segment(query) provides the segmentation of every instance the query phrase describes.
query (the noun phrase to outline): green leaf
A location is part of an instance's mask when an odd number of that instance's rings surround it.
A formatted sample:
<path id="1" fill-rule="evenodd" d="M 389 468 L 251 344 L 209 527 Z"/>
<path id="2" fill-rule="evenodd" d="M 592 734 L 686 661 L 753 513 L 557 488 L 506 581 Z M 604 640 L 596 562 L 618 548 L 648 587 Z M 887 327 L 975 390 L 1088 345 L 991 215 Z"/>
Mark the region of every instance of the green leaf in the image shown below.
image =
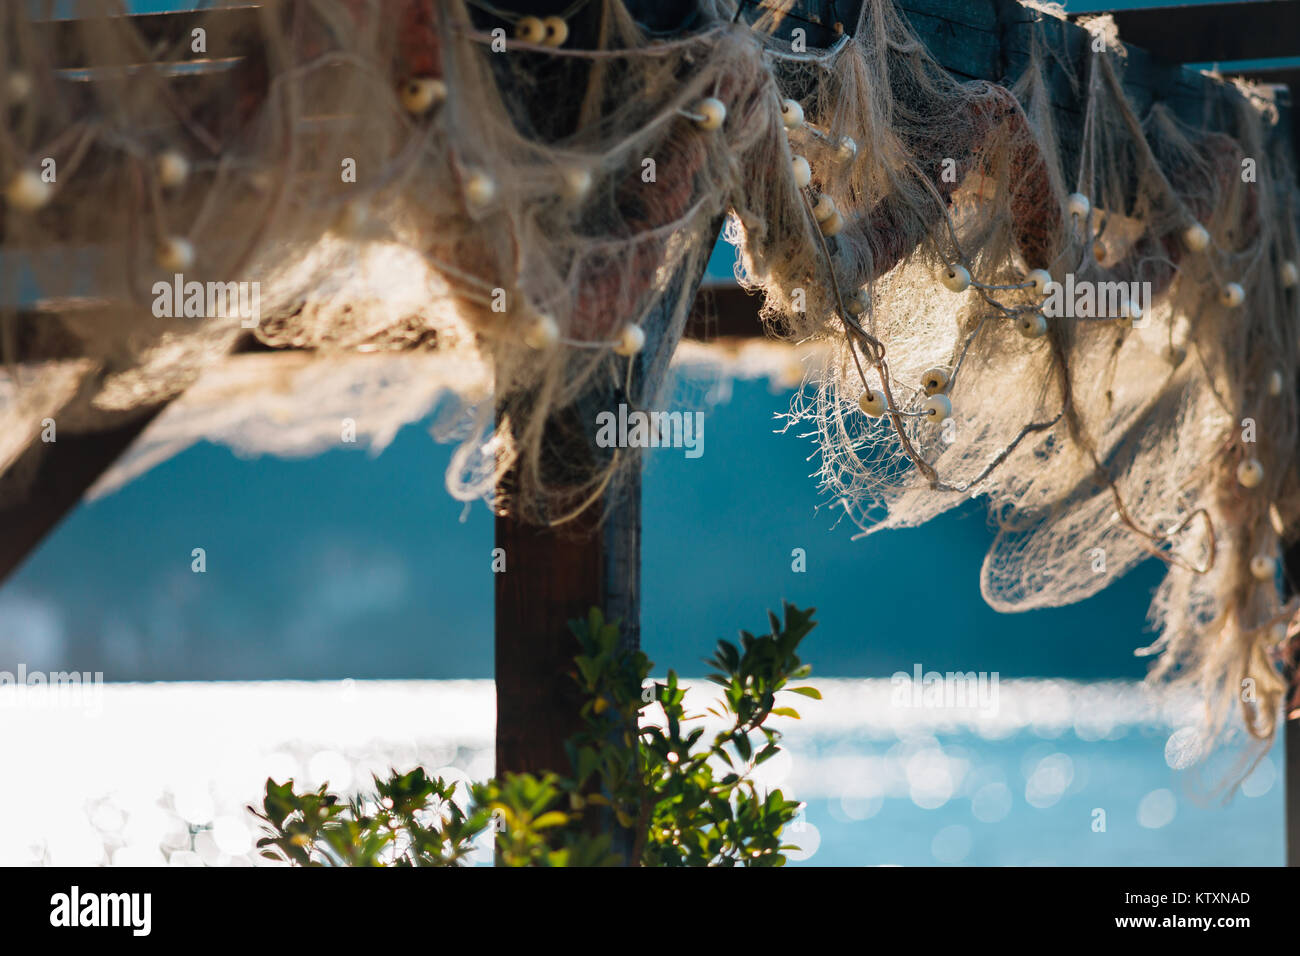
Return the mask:
<path id="1" fill-rule="evenodd" d="M 752 753 L 752 748 L 748 738 L 745 734 L 741 733 L 733 737 L 733 742 L 742 759 L 748 761 Z"/>
<path id="2" fill-rule="evenodd" d="M 822 700 L 822 694 L 817 688 L 810 686 L 802 686 L 794 688 L 785 688 L 790 692 L 798 694 L 817 700 Z"/>

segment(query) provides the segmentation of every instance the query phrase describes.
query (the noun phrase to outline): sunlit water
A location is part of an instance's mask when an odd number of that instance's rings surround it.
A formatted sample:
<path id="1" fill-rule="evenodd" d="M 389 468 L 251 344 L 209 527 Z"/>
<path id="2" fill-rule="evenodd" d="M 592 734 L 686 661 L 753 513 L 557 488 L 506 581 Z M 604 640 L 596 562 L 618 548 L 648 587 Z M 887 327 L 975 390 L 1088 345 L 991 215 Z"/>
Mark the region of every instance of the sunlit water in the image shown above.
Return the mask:
<path id="1" fill-rule="evenodd" d="M 783 721 L 788 752 L 760 767 L 760 782 L 807 802 L 790 835 L 808 864 L 1103 864 L 1278 865 L 1282 863 L 1282 789 L 1276 752 L 1263 760 L 1227 805 L 1198 806 L 1188 772 L 1175 770 L 1194 756 L 1193 710 L 1128 682 L 1001 681 L 996 700 L 969 708 L 904 706 L 888 680 L 821 680 L 824 701 L 793 699 L 804 719 Z M 369 783 L 369 774 L 419 764 L 440 775 L 481 779 L 492 773 L 493 693 L 491 681 L 348 681 L 107 685 L 58 706 L 0 696 L 0 756 L 7 775 L 0 793 L 0 864 L 245 865 L 258 862 L 256 821 L 243 808 L 257 800 L 267 776 L 350 791 Z M 711 698 L 707 686 L 694 686 L 687 707 L 701 713 Z"/>

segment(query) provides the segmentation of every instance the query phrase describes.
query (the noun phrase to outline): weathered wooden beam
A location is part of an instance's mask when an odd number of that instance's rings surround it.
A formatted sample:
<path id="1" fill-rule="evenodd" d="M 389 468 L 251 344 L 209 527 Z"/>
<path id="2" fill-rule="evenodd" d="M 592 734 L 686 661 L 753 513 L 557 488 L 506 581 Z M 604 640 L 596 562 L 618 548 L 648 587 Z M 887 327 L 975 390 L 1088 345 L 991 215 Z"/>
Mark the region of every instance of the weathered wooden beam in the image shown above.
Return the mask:
<path id="1" fill-rule="evenodd" d="M 34 21 L 28 26 L 41 40 L 41 48 L 52 51 L 53 61 L 50 65 L 56 69 L 82 69 L 85 65 L 85 36 L 128 20 L 142 42 L 137 50 L 98 50 L 96 60 L 98 67 L 156 66 L 165 63 L 192 65 L 246 55 L 260 46 L 262 7 L 273 6 L 278 0 L 260 2 L 207 8 L 196 10 L 97 18 L 92 17 Z M 197 54 L 192 51 L 192 30 L 205 30 L 206 53 Z M 116 52 L 118 59 L 105 61 L 104 56 Z"/>
<path id="2" fill-rule="evenodd" d="M 625 646 L 639 647 L 641 494 L 639 474 L 632 474 L 623 486 L 621 498 L 602 523 L 601 501 L 562 526 L 552 528 L 529 523 L 510 514 L 499 515 L 495 522 L 495 547 L 501 550 L 506 570 L 495 575 L 494 664 L 497 710 L 495 754 L 497 772 L 567 772 L 570 764 L 564 743 L 584 728 L 579 712 L 584 700 L 573 674 L 577 643 L 569 628 L 570 620 L 585 619 L 590 608 L 599 606 L 610 620 L 619 620 Z M 634 839 L 610 820 L 605 825 L 627 855 Z"/>
<path id="3" fill-rule="evenodd" d="M 1295 0 L 1235 0 L 1231 2 L 1150 6 L 1146 8 L 1102 10 L 1114 17 L 1121 38 L 1166 61 L 1180 63 L 1262 59 L 1300 55 L 1300 3 Z M 1089 16 L 1091 12 L 1075 16 Z"/>
<path id="4" fill-rule="evenodd" d="M 706 342 L 721 338 L 750 338 L 763 337 L 765 332 L 759 315 L 763 300 L 760 295 L 748 292 L 733 283 L 707 283 L 702 285 L 693 301 L 682 337 Z"/>
<path id="5" fill-rule="evenodd" d="M 497 576 L 497 634 L 525 635 L 545 626 L 560 639 L 550 642 L 564 656 L 550 672 L 560 673 L 571 664 L 573 654 L 566 623 L 596 604 L 624 622 L 632 647 L 639 641 L 639 575 L 629 556 L 639 555 L 639 492 L 639 475 L 630 477 L 623 506 L 613 512 L 604 530 L 577 523 L 562 534 L 520 525 L 505 517 L 497 520 L 497 546 L 507 548 L 511 567 L 528 566 L 543 569 L 536 587 L 542 600 L 554 605 L 550 614 L 539 610 L 529 596 L 511 589 L 518 578 Z M 35 443 L 11 469 L 15 475 L 39 469 L 30 490 L 0 510 L 0 584 L 11 575 L 75 506 L 95 481 L 122 455 L 162 409 L 160 405 L 129 424 L 96 435 L 62 436 L 54 444 Z M 548 741 L 564 740 L 523 716 L 516 721 L 512 703 L 527 700 L 527 688 L 540 685 L 529 677 L 546 672 L 528 655 L 544 653 L 544 646 L 531 639 L 518 641 L 523 652 L 498 654 L 500 677 L 525 691 L 508 695 L 506 729 L 529 727 L 536 733 L 533 738 L 510 737 L 503 747 L 498 737 L 498 760 L 508 767 L 545 767 L 559 755 Z M 700 289 L 688 317 L 683 337 L 704 341 L 722 338 L 754 338 L 766 335 L 758 316 L 761 299 L 733 285 L 712 285 Z M 81 344 L 55 311 L 27 307 L 11 316 L 14 351 L 0 355 L 0 362 L 16 364 L 81 359 Z M 576 587 L 560 605 L 563 593 L 548 583 L 549 569 L 570 566 L 585 552 L 596 568 L 603 553 L 613 567 L 606 577 L 584 572 L 572 576 Z M 272 350 L 250 335 L 243 337 L 231 352 L 300 350 Z M 57 482 L 46 486 L 46 476 L 59 476 Z M 531 753 L 525 749 L 530 738 L 537 746 Z"/>
<path id="6" fill-rule="evenodd" d="M 18 309 L 8 316 L 0 316 L 0 364 L 30 364 L 53 361 L 70 361 L 85 357 L 82 342 L 52 303 L 48 306 L 32 306 Z M 762 300 L 760 295 L 748 293 L 733 283 L 702 283 L 687 318 L 683 337 L 706 342 L 718 338 L 747 338 L 764 336 L 764 331 L 759 316 Z M 236 353 L 250 351 L 277 351 L 248 334 L 243 336 L 232 351 Z M 85 302 L 85 309 L 94 312 L 94 303 Z M 301 351 L 295 346 L 288 351 Z M 65 308 L 76 309 L 70 303 Z"/>
<path id="7" fill-rule="evenodd" d="M 5 493 L 0 495 L 0 582 L 19 566 L 76 505 L 91 486 L 131 444 L 165 406 L 159 405 L 124 415 L 119 426 L 84 433 L 58 432 L 56 442 L 34 441 L 0 478 L 0 492 L 21 481 L 23 494 Z"/>
<path id="8" fill-rule="evenodd" d="M 1294 123 L 1294 105 L 1296 93 L 1300 90 L 1300 67 L 1285 68 L 1236 70 L 1231 68 L 1231 64 L 1225 64 L 1221 71 L 1227 76 L 1236 76 L 1263 84 L 1269 84 L 1286 88 L 1277 90 L 1277 101 L 1280 107 L 1281 119 L 1280 125 L 1289 130 L 1293 157 L 1300 160 L 1300 124 Z M 1300 174 L 1300 166 L 1296 170 Z"/>
<path id="9" fill-rule="evenodd" d="M 897 6 L 918 36 L 922 38 L 928 51 L 947 71 L 961 79 L 1003 80 L 1005 71 L 1001 56 L 1002 39 L 997 6 L 989 0 L 899 0 Z"/>

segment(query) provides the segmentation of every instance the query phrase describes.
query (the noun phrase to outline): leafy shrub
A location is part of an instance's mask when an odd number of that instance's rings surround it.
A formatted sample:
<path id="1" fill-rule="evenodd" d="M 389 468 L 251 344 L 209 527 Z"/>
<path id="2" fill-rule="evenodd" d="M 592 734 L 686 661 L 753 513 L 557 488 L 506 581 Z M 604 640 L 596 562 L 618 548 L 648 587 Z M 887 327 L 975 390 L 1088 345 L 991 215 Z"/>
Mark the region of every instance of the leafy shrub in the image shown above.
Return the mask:
<path id="1" fill-rule="evenodd" d="M 628 859 L 647 866 L 780 866 L 786 862 L 781 834 L 800 807 L 776 789 L 764 795 L 753 782 L 753 769 L 779 753 L 780 732 L 768 726 L 770 717 L 800 717 L 792 707 L 776 704 L 780 692 L 821 699 L 815 687 L 786 685 L 811 673 L 796 653 L 801 640 L 814 628 L 813 612 L 784 604 L 784 620 L 769 612 L 769 634 L 741 632 L 739 645 L 719 640 L 708 678 L 723 690 L 717 708 L 708 709 L 727 726 L 705 741 L 705 727 L 686 727 L 702 715 L 688 716 L 683 707 L 685 693 L 674 670 L 663 683 L 647 683 L 652 664 L 643 652 L 621 648 L 617 624 L 606 622 L 599 608 L 570 625 L 579 643 L 574 675 L 587 698 L 581 711 L 585 729 L 566 743 L 572 776 L 516 774 L 470 786 L 464 811 L 455 799 L 455 784 L 427 777 L 421 768 L 375 780 L 375 794 L 345 801 L 324 787 L 301 792 L 268 779 L 261 811 L 250 807 L 268 834 L 257 843 L 265 857 L 298 865 L 395 866 L 455 866 L 467 864 L 476 837 L 493 828 L 498 863 L 511 866 L 614 866 Z M 663 708 L 663 722 L 642 723 L 642 711 L 653 702 Z"/>

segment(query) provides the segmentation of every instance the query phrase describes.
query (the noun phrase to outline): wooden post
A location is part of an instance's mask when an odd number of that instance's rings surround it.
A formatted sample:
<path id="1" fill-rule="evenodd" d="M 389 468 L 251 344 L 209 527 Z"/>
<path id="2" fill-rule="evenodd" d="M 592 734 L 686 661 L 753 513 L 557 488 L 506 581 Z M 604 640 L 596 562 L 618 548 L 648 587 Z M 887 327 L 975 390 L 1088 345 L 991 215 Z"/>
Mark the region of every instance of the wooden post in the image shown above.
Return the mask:
<path id="1" fill-rule="evenodd" d="M 577 646 L 567 622 L 584 617 L 592 606 L 607 607 L 607 564 L 615 554 L 625 569 L 639 576 L 639 552 L 631 553 L 616 531 L 631 523 L 639 527 L 639 496 L 620 508 L 620 520 L 603 527 L 597 523 L 598 507 L 590 508 L 582 515 L 560 528 L 539 527 L 505 514 L 495 519 L 495 546 L 505 551 L 506 571 L 495 574 L 495 672 L 497 705 L 496 772 L 566 772 L 569 766 L 563 742 L 580 730 L 581 693 L 571 674 Z M 628 610 L 635 616 L 639 610 L 634 601 Z"/>
<path id="2" fill-rule="evenodd" d="M 600 607 L 608 620 L 619 622 L 622 647 L 635 650 L 640 644 L 641 478 L 639 465 L 624 476 L 612 497 L 594 503 L 577 517 L 556 528 L 535 526 L 508 514 L 496 517 L 495 546 L 505 551 L 506 571 L 495 576 L 496 772 L 569 772 L 565 741 L 584 729 L 579 713 L 583 700 L 572 674 L 578 645 L 567 623 L 586 616 L 591 607 Z M 674 319 L 683 326 L 687 315 L 674 317 L 667 311 L 679 301 L 679 291 L 693 299 L 702 275 L 679 274 L 677 280 L 646 324 L 647 345 L 633 365 L 633 396 L 640 393 L 637 383 L 660 376 L 672 350 L 659 348 L 665 334 L 675 345 L 682 328 L 670 328 Z M 635 833 L 618 825 L 610 814 L 603 814 L 599 825 L 613 836 L 615 848 L 630 866 Z M 629 399 L 627 395 L 592 394 L 573 409 L 573 417 L 589 416 L 594 431 L 594 412 Z M 573 441 L 572 432 L 557 435 L 557 440 Z M 719 224 L 706 234 L 711 245 Z"/>
<path id="3" fill-rule="evenodd" d="M 578 518 L 557 529 L 537 527 L 507 515 L 496 518 L 495 545 L 505 551 L 507 572 L 496 574 L 494 646 L 497 707 L 496 773 L 569 771 L 564 741 L 583 729 L 579 713 L 582 701 L 571 674 L 577 645 L 567 625 L 570 620 L 585 617 L 590 607 L 600 607 L 607 619 L 620 621 L 622 646 L 634 650 L 640 643 L 641 480 L 639 467 L 625 478 L 614 499 L 596 503 Z M 647 345 L 634 362 L 631 394 L 641 396 L 641 383 L 661 377 L 689 317 L 668 312 L 683 292 L 692 301 L 704 274 L 702 268 L 695 275 L 679 271 L 661 305 L 646 321 Z M 556 441 L 573 441 L 572 432 L 592 423 L 596 409 L 610 409 L 621 400 L 632 404 L 632 396 L 591 394 L 576 404 L 571 421 L 556 429 Z M 628 3 L 629 10 L 662 32 L 685 21 L 691 5 L 679 1 Z M 630 866 L 635 835 L 605 814 L 600 822 Z M 703 236 L 711 247 L 723 223 L 719 218 Z M 748 330 L 752 335 L 759 327 L 754 321 Z"/>
<path id="4" fill-rule="evenodd" d="M 495 576 L 496 773 L 553 771 L 566 774 L 570 769 L 564 742 L 584 728 L 579 713 L 582 697 L 572 675 L 578 645 L 567 624 L 598 606 L 609 620 L 619 620 L 623 647 L 633 649 L 640 645 L 640 574 L 641 484 L 639 466 L 611 492 L 616 496 L 595 502 L 580 515 L 556 528 L 535 526 L 508 514 L 496 517 L 495 546 L 504 550 L 507 570 Z M 666 329 L 673 318 L 660 309 L 646 321 L 647 345 L 633 362 L 632 395 L 640 394 L 639 384 L 660 374 L 673 349 L 660 350 L 663 335 L 671 335 L 674 348 L 682 328 Z M 593 435 L 595 412 L 631 399 L 623 394 L 591 393 L 560 414 L 547 431 L 559 442 L 574 442 L 574 435 Z M 687 24 L 694 11 L 688 0 L 628 2 L 629 11 L 641 22 L 662 32 Z M 621 827 L 606 813 L 598 824 L 613 836 L 615 849 L 630 865 L 635 833 Z M 556 13 L 563 2 L 514 3 L 517 12 Z M 703 273 L 677 276 L 673 288 L 693 297 Z M 590 28 L 577 16 L 571 26 L 579 37 Z M 511 488 L 513 475 L 503 480 L 504 490 Z M 675 303 L 678 295 L 670 293 L 663 302 Z M 595 29 L 589 29 L 588 42 L 595 41 Z M 710 245 L 719 229 L 707 234 Z M 554 115 L 554 102 L 545 107 Z"/>
<path id="5" fill-rule="evenodd" d="M 572 674 L 578 645 L 567 622 L 585 617 L 592 606 L 600 607 L 611 620 L 620 620 L 623 645 L 634 648 L 639 645 L 640 533 L 640 474 L 630 477 L 620 500 L 601 524 L 599 503 L 560 528 L 539 527 L 504 514 L 495 520 L 495 545 L 506 553 L 507 571 L 495 575 L 495 605 L 496 773 L 553 771 L 566 774 L 570 769 L 564 742 L 584 728 L 579 712 L 584 699 Z M 629 864 L 635 833 L 618 826 L 612 818 L 600 819 L 600 827 L 613 835 L 616 850 Z"/>

